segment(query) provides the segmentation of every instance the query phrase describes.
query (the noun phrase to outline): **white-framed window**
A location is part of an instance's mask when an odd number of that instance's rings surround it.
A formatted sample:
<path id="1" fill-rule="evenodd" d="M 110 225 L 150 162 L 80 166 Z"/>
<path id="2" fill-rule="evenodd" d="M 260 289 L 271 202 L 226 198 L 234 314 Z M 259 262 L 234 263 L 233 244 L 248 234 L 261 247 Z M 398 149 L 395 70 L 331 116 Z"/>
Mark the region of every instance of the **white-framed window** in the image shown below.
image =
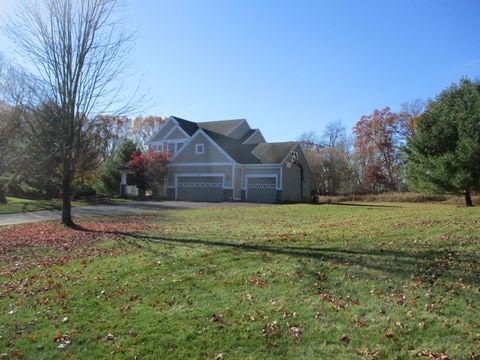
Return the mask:
<path id="1" fill-rule="evenodd" d="M 198 154 L 203 154 L 204 152 L 204 144 L 202 143 L 200 144 L 196 144 L 195 149 L 195 153 Z"/>
<path id="2" fill-rule="evenodd" d="M 176 154 L 175 153 L 175 149 L 176 145 L 175 143 L 168 143 L 168 152 L 172 155 Z"/>

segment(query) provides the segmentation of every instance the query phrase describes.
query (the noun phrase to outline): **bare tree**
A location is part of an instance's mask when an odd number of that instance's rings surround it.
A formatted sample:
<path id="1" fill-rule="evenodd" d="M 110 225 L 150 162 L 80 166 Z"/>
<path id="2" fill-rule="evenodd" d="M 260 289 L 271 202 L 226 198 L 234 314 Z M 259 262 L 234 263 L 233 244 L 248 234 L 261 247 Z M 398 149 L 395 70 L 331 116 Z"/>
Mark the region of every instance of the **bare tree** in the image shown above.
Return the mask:
<path id="1" fill-rule="evenodd" d="M 119 15 L 119 0 L 22 0 L 6 27 L 7 34 L 17 47 L 19 52 L 30 63 L 26 66 L 32 69 L 31 77 L 34 81 L 35 92 L 40 99 L 37 103 L 53 103 L 51 115 L 60 130 L 59 144 L 61 163 L 62 185 L 62 223 L 68 226 L 74 226 L 71 215 L 72 182 L 82 153 L 89 143 L 90 128 L 96 124 L 90 121 L 97 114 L 103 113 L 122 98 L 120 92 L 124 89 L 121 82 L 127 68 L 126 57 L 131 38 L 124 30 Z"/>
<path id="2" fill-rule="evenodd" d="M 323 134 L 323 138 L 326 147 L 334 148 L 339 141 L 344 141 L 346 136 L 346 129 L 341 119 L 328 123 Z"/>
<path id="3" fill-rule="evenodd" d="M 354 187 L 354 177 L 352 160 L 351 147 L 346 134 L 346 129 L 340 120 L 327 124 L 321 138 L 316 137 L 315 132 L 303 133 L 299 139 L 303 147 L 310 166 L 312 171 L 311 178 L 313 189 L 316 194 L 329 195 L 338 195 L 352 192 Z"/>

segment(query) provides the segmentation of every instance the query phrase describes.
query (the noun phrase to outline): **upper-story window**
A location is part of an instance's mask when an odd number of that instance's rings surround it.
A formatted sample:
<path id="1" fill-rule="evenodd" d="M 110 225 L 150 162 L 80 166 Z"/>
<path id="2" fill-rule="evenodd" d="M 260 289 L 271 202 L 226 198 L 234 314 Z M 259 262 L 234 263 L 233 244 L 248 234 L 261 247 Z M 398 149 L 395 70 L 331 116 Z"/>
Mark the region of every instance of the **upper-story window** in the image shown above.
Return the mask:
<path id="1" fill-rule="evenodd" d="M 204 144 L 196 144 L 195 149 L 195 153 L 198 154 L 203 154 L 204 152 Z"/>

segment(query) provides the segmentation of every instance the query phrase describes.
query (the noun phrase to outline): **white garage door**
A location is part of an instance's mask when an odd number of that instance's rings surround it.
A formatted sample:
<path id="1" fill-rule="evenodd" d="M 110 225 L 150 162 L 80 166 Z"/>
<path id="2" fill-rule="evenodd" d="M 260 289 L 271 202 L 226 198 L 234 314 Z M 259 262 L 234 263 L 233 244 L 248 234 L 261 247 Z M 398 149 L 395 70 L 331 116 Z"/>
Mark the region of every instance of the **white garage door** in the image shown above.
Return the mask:
<path id="1" fill-rule="evenodd" d="M 248 202 L 267 203 L 276 203 L 276 177 L 248 177 L 247 180 L 247 186 L 246 197 Z"/>
<path id="2" fill-rule="evenodd" d="M 223 178 L 214 176 L 190 176 L 186 177 L 177 177 L 177 200 L 188 201 L 196 201 L 219 202 L 223 202 Z"/>

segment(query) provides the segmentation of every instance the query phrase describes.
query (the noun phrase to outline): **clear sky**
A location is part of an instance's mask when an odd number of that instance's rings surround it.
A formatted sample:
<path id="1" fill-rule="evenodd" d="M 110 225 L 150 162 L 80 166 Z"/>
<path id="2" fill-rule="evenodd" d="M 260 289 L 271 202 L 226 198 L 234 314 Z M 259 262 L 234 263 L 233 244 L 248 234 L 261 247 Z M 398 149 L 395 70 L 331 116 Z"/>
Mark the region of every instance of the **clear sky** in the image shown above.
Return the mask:
<path id="1" fill-rule="evenodd" d="M 464 75 L 474 78 L 480 77 L 480 0 L 329 1 L 233 0 L 126 0 L 132 26 L 138 33 L 131 57 L 143 89 L 147 90 L 152 101 L 143 108 L 142 114 L 173 115 L 196 121 L 236 118 L 247 118 L 251 126 L 260 128 L 269 142 L 296 139 L 301 133 L 312 130 L 321 133 L 326 123 L 340 118 L 350 129 L 363 114 L 370 114 L 374 108 L 388 106 L 397 111 L 401 103 L 416 98 L 429 99 Z M 4 10 L 12 0 L 0 0 L 0 11 Z"/>

